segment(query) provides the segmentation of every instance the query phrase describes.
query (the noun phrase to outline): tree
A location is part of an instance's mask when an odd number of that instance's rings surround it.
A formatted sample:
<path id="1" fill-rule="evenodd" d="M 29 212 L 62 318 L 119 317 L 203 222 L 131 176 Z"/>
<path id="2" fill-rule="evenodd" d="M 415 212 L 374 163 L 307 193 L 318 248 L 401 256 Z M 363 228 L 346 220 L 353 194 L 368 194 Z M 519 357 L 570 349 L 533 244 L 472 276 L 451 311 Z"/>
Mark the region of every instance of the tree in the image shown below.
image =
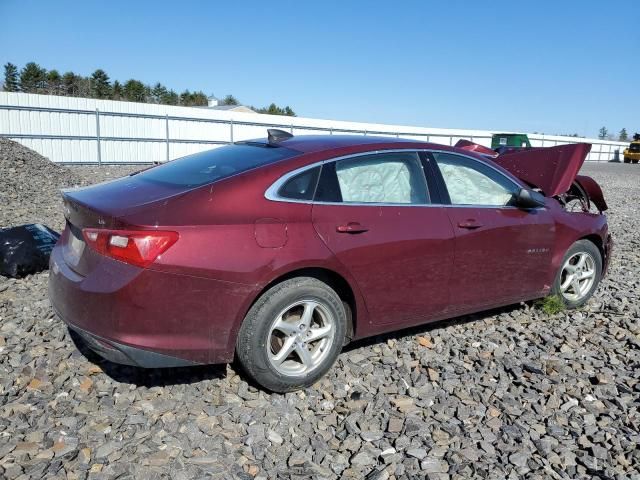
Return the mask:
<path id="1" fill-rule="evenodd" d="M 231 105 L 235 106 L 240 105 L 240 103 L 233 95 L 229 94 L 230 95 L 226 95 L 220 102 L 220 105 Z"/>
<path id="2" fill-rule="evenodd" d="M 627 128 L 622 128 L 622 129 L 619 134 L 619 141 L 624 142 L 628 140 L 628 135 L 626 129 Z"/>
<path id="3" fill-rule="evenodd" d="M 72 72 L 65 72 L 62 77 L 62 90 L 64 95 L 71 96 L 78 96 L 79 92 L 79 83 L 80 77 Z"/>
<path id="4" fill-rule="evenodd" d="M 91 76 L 90 80 L 91 92 L 93 98 L 103 99 L 111 97 L 111 88 L 110 81 L 109 77 L 104 70 L 100 69 L 96 69 Z"/>
<path id="5" fill-rule="evenodd" d="M 194 92 L 190 92 L 188 89 L 180 94 L 180 105 L 187 106 L 208 106 L 208 96 L 201 91 Z"/>
<path id="6" fill-rule="evenodd" d="M 18 71 L 17 67 L 10 62 L 4 65 L 4 91 L 11 92 L 17 92 L 19 89 Z"/>
<path id="7" fill-rule="evenodd" d="M 162 102 L 163 104 L 172 105 L 178 105 L 180 101 L 180 99 L 177 93 L 173 90 L 169 90 L 166 95 Z"/>
<path id="8" fill-rule="evenodd" d="M 141 82 L 137 80 L 131 79 L 124 84 L 123 91 L 123 95 L 125 99 L 130 101 L 137 102 L 145 102 L 146 98 L 146 86 Z"/>
<path id="9" fill-rule="evenodd" d="M 187 89 L 179 95 L 158 82 L 151 87 L 133 78 L 122 84 L 116 79 L 112 85 L 110 79 L 105 70 L 97 69 L 88 77 L 68 71 L 62 75 L 55 69 L 48 71 L 34 62 L 28 62 L 20 71 L 16 65 L 10 63 L 4 64 L 4 90 L 92 98 L 121 100 L 172 105 L 197 106 L 208 106 L 208 97 L 201 91 L 191 91 Z M 276 115 L 296 116 L 295 112 L 288 106 L 281 107 L 273 103 L 268 106 L 259 109 L 252 107 L 255 111 Z M 220 101 L 220 105 L 240 105 L 239 99 L 229 93 Z"/>
<path id="10" fill-rule="evenodd" d="M 47 73 L 46 70 L 34 62 L 28 62 L 20 73 L 20 87 L 22 92 L 29 93 L 41 93 L 46 87 L 46 77 Z"/>
<path id="11" fill-rule="evenodd" d="M 192 105 L 197 106 L 207 106 L 208 104 L 208 99 L 207 95 L 203 92 L 201 91 L 197 91 L 199 92 L 194 92 L 192 95 Z"/>
<path id="12" fill-rule="evenodd" d="M 60 95 L 62 88 L 62 78 L 59 72 L 55 69 L 51 70 L 47 73 L 47 93 L 55 95 Z"/>
<path id="13" fill-rule="evenodd" d="M 283 108 L 278 106 L 274 103 L 271 103 L 268 107 L 258 108 L 252 108 L 259 113 L 275 115 L 292 116 L 296 116 L 295 112 L 288 106 Z"/>
<path id="14" fill-rule="evenodd" d="M 119 81 L 115 80 L 112 86 L 111 94 L 111 98 L 114 100 L 121 100 L 123 97 L 123 88 Z"/>
<path id="15" fill-rule="evenodd" d="M 603 127 L 600 128 L 598 138 L 601 139 L 606 139 L 609 134 L 607 128 L 603 126 Z"/>
<path id="16" fill-rule="evenodd" d="M 191 101 L 192 97 L 192 93 L 187 89 L 180 94 L 180 105 L 185 106 L 190 106 L 192 105 Z"/>
<path id="17" fill-rule="evenodd" d="M 158 82 L 154 86 L 151 92 L 151 95 L 155 103 L 162 104 L 166 98 L 168 92 L 166 88 L 162 84 Z"/>

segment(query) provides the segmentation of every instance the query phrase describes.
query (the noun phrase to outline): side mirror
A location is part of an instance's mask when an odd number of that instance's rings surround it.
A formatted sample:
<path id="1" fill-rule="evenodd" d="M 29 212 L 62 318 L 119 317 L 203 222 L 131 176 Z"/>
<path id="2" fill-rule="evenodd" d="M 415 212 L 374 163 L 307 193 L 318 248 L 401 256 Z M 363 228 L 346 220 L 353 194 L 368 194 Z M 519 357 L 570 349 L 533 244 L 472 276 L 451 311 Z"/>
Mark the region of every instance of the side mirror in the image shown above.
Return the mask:
<path id="1" fill-rule="evenodd" d="M 545 197 L 540 193 L 530 189 L 525 188 L 521 188 L 514 196 L 514 202 L 517 207 L 524 209 L 531 209 L 545 206 Z"/>

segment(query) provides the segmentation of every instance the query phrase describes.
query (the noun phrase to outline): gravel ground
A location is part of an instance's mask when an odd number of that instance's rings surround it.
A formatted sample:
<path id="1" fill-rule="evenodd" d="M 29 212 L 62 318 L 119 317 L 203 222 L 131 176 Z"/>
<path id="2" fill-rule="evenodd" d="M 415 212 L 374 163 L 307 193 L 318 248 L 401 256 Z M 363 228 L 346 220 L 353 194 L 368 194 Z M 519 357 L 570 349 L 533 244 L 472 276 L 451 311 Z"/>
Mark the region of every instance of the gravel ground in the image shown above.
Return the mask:
<path id="1" fill-rule="evenodd" d="M 609 222 L 617 244 L 610 274 L 586 309 L 548 316 L 529 305 L 520 305 L 362 341 L 348 347 L 327 377 L 306 391 L 283 395 L 267 394 L 249 385 L 229 366 L 150 371 L 108 364 L 75 343 L 51 310 L 47 297 L 47 272 L 19 280 L 0 279 L 0 478 L 218 478 L 222 479 L 325 478 L 407 479 L 418 478 L 640 478 L 640 327 L 639 278 L 640 166 L 604 163 L 583 169 L 602 183 L 610 207 Z M 1 226 L 40 220 L 58 229 L 62 223 L 56 191 L 60 186 L 97 181 L 127 173 L 131 168 L 61 167 L 39 162 L 34 153 L 0 142 Z M 6 161 L 6 155 L 26 158 L 21 167 Z M 7 179 L 7 168 L 15 169 Z"/>

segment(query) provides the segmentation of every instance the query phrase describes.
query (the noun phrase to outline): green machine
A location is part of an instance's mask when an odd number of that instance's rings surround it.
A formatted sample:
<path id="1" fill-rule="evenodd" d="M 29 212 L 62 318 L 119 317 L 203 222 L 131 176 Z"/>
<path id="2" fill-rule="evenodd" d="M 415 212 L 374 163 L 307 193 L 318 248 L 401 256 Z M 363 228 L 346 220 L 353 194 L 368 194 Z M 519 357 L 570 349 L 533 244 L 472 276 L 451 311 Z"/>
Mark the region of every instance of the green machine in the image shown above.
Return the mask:
<path id="1" fill-rule="evenodd" d="M 492 136 L 492 141 L 491 148 L 494 149 L 507 147 L 524 148 L 530 148 L 531 146 L 530 142 L 526 134 L 508 133 L 499 133 Z"/>

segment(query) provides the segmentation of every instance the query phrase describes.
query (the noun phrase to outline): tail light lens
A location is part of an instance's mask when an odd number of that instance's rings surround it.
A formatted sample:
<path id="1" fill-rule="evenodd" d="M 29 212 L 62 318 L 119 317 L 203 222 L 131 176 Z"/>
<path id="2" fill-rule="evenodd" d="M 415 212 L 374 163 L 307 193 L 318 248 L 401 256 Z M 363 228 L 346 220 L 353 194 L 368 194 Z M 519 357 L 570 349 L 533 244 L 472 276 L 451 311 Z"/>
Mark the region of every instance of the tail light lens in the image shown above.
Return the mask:
<path id="1" fill-rule="evenodd" d="M 87 244 L 98 253 L 117 260 L 144 268 L 154 262 L 156 258 L 169 248 L 178 240 L 179 236 L 177 232 L 167 231 L 132 231 L 97 229 L 83 229 L 83 235 Z"/>

